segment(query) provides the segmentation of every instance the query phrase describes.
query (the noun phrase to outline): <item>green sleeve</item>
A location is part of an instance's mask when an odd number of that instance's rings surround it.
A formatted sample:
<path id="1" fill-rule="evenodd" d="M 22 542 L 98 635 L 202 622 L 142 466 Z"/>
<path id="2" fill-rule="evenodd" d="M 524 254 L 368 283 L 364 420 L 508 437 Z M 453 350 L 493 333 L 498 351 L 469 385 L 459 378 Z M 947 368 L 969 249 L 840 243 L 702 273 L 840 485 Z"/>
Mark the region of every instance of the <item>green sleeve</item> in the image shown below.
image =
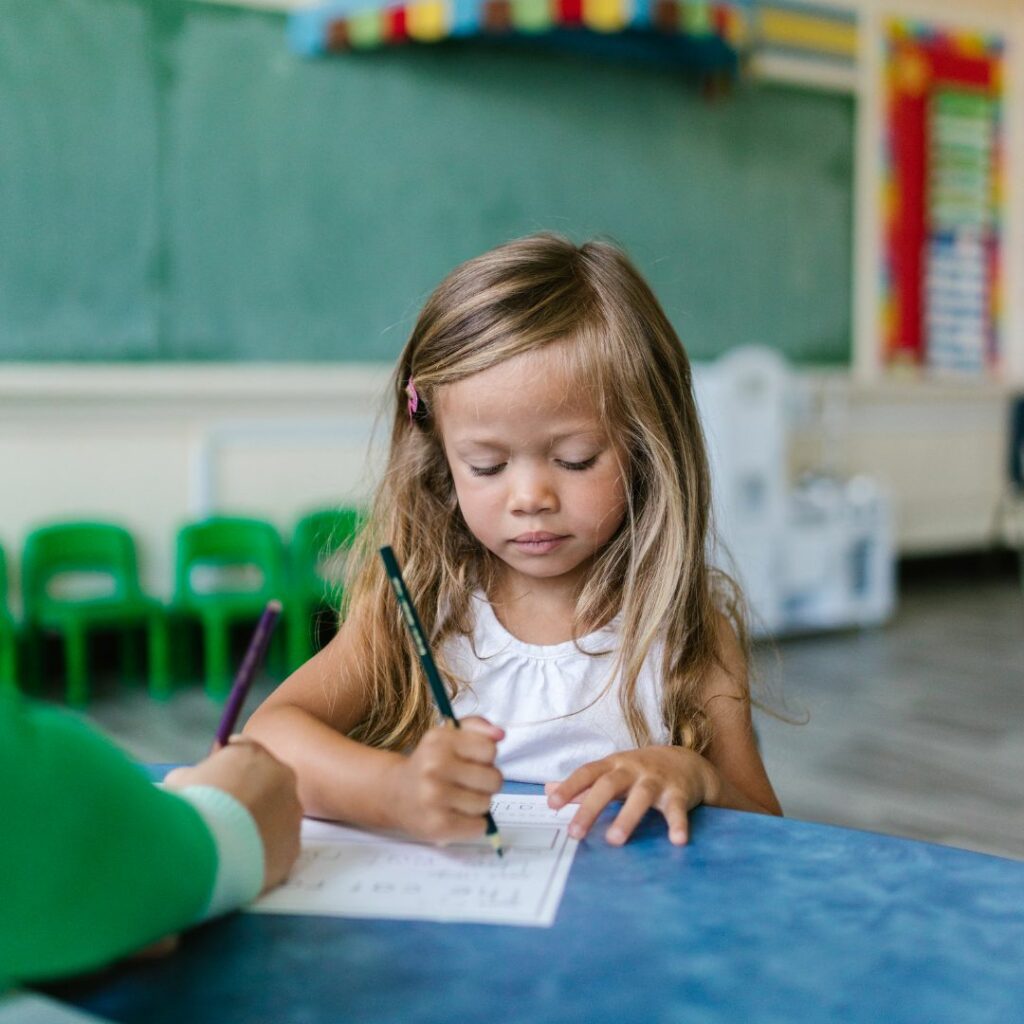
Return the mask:
<path id="1" fill-rule="evenodd" d="M 216 844 L 198 812 L 187 802 L 154 786 L 140 769 L 101 736 L 68 714 L 31 706 L 14 698 L 0 698 L 0 985 L 78 972 L 97 967 L 198 920 L 206 908 L 217 871 Z"/>

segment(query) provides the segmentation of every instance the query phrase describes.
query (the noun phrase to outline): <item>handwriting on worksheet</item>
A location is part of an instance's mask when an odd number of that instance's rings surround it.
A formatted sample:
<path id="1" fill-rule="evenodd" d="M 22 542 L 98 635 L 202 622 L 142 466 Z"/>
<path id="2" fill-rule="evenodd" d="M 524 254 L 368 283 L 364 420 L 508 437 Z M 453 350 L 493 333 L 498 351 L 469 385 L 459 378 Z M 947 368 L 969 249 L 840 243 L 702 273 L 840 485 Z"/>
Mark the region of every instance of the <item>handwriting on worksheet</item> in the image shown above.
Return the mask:
<path id="1" fill-rule="evenodd" d="M 288 882 L 253 905 L 256 912 L 551 926 L 554 920 L 577 845 L 566 830 L 576 808 L 551 811 L 542 796 L 500 796 L 492 802 L 492 813 L 500 829 L 505 853 L 499 858 L 485 839 L 439 847 L 308 819 L 303 823 L 302 852 Z"/>

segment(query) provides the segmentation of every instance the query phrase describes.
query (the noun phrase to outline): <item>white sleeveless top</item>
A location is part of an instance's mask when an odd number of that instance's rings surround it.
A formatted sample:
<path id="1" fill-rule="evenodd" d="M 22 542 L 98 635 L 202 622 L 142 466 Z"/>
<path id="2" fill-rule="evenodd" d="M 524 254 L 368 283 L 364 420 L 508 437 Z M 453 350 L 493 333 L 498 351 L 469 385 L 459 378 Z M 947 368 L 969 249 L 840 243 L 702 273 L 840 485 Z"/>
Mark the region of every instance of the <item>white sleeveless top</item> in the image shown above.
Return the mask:
<path id="1" fill-rule="evenodd" d="M 559 781 L 583 764 L 635 746 L 619 703 L 619 679 L 603 695 L 619 641 L 618 620 L 583 638 L 554 645 L 532 645 L 516 639 L 499 622 L 484 594 L 474 595 L 475 625 L 473 638 L 458 636 L 447 641 L 443 649 L 447 664 L 459 678 L 468 682 L 452 702 L 456 716 L 481 715 L 507 732 L 498 746 L 497 765 L 507 780 L 536 783 Z M 662 720 L 660 706 L 662 644 L 654 644 L 637 680 L 636 698 L 654 744 L 668 744 L 671 738 Z"/>

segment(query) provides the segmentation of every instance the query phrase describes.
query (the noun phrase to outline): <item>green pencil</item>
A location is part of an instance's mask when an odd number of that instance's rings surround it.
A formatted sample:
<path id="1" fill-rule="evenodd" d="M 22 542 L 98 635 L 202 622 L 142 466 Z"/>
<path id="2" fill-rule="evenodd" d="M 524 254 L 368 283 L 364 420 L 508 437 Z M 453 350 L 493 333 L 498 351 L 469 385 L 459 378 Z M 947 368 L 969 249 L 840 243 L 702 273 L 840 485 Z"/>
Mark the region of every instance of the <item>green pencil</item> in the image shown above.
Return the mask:
<path id="1" fill-rule="evenodd" d="M 445 687 L 426 641 L 421 622 L 409 594 L 394 553 L 390 546 L 385 546 L 380 549 L 380 554 L 398 600 L 404 620 L 412 638 L 435 701 L 442 716 L 455 728 L 459 728 L 460 724 L 455 716 Z M 485 815 L 487 835 L 498 856 L 504 856 L 499 830 L 489 810 Z"/>

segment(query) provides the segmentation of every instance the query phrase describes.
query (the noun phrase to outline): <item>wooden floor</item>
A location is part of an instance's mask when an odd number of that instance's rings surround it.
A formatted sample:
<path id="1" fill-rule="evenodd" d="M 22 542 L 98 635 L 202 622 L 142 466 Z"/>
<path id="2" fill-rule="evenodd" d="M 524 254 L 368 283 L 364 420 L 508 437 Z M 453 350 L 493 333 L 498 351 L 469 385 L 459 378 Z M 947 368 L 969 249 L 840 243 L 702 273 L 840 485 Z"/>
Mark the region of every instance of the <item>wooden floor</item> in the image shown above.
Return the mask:
<path id="1" fill-rule="evenodd" d="M 760 714 L 757 723 L 767 766 L 788 816 L 919 838 L 1024 859 L 1024 602 L 1018 582 L 1007 574 L 962 579 L 946 577 L 903 587 L 898 615 L 885 629 L 793 640 L 758 650 L 759 674 L 780 685 L 790 710 L 810 715 L 807 724 L 791 725 Z M 100 684 L 89 708 L 89 717 L 139 758 L 153 762 L 188 761 L 203 755 L 216 727 L 219 708 L 194 688 L 181 689 L 168 703 L 154 703 L 139 690 Z"/>
<path id="2" fill-rule="evenodd" d="M 788 816 L 913 837 L 1024 859 L 1024 602 L 1019 584 L 1010 576 L 994 580 L 921 584 L 904 590 L 895 622 L 882 630 L 789 642 L 779 647 L 786 700 L 810 714 L 807 725 L 791 726 L 760 716 L 759 727 L 766 764 Z M 767 674 L 774 670 L 762 651 L 760 662 Z"/>

